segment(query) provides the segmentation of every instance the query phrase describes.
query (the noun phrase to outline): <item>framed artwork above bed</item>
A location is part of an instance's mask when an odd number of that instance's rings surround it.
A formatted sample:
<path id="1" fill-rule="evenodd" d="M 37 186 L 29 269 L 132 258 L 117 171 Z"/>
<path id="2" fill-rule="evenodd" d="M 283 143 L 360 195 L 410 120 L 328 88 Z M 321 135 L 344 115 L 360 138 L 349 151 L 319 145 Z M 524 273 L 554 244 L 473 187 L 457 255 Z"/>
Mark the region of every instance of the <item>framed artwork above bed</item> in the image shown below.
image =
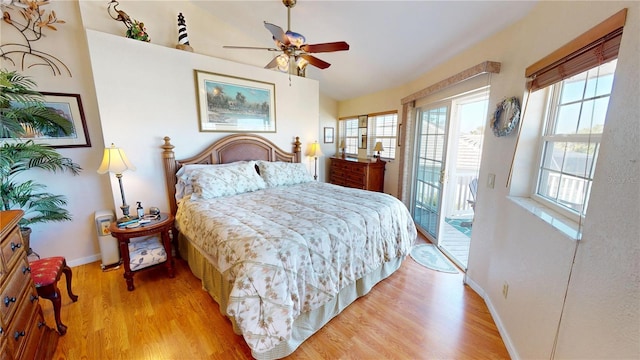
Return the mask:
<path id="1" fill-rule="evenodd" d="M 195 69 L 195 77 L 198 101 L 199 119 L 199 128 L 201 132 L 276 132 L 275 101 L 275 84 L 202 71 Z"/>

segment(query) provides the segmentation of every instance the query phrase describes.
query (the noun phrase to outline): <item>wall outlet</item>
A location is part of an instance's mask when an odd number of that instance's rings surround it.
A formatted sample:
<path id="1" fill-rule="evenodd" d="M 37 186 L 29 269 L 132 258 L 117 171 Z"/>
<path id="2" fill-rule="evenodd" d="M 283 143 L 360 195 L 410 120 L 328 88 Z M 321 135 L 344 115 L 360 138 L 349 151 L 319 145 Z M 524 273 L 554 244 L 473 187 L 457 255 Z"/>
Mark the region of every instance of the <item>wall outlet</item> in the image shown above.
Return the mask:
<path id="1" fill-rule="evenodd" d="M 104 220 L 100 221 L 99 226 L 99 232 L 100 230 L 99 236 L 105 236 L 110 235 L 110 233 L 109 228 L 111 220 L 109 218 L 108 220 Z"/>
<path id="2" fill-rule="evenodd" d="M 495 185 L 495 176 L 497 175 L 490 173 L 492 174 L 488 174 L 487 185 L 488 188 L 493 189 Z"/>
<path id="3" fill-rule="evenodd" d="M 507 299 L 509 286 L 507 282 L 505 281 L 503 285 L 502 294 L 503 292 L 503 296 L 506 300 Z"/>

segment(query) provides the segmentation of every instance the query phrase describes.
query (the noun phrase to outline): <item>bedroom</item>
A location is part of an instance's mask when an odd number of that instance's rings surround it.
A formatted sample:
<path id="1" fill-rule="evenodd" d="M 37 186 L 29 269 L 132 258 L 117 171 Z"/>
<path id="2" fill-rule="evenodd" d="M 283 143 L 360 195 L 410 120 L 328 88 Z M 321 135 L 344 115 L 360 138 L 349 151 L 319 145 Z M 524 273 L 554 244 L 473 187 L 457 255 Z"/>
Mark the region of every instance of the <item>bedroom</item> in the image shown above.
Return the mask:
<path id="1" fill-rule="evenodd" d="M 638 224 L 628 219 L 638 219 L 638 168 L 626 164 L 638 157 L 637 139 L 638 89 L 637 81 L 639 8 L 636 2 L 593 2 L 585 3 L 541 2 L 527 17 L 510 29 L 500 32 L 413 81 L 397 89 L 339 102 L 318 94 L 317 84 L 312 81 L 294 78 L 290 88 L 287 79 L 264 73 L 261 69 L 185 53 L 154 45 L 164 40 L 168 44 L 175 42 L 174 27 L 166 27 L 166 34 L 157 33 L 151 44 L 136 43 L 123 38 L 121 25 L 109 19 L 104 20 L 106 12 L 104 2 L 62 2 L 57 10 L 59 17 L 68 21 L 67 30 L 50 35 L 51 43 L 44 43 L 54 54 L 63 54 L 74 75 L 51 77 L 43 73 L 34 72 L 40 88 L 82 95 L 93 145 L 91 149 L 67 149 L 62 151 L 86 168 L 81 177 L 72 180 L 77 191 L 68 194 L 75 217 L 74 222 L 48 225 L 35 230 L 33 245 L 43 255 L 64 254 L 72 265 L 98 261 L 99 253 L 93 230 L 93 211 L 117 207 L 120 201 L 116 182 L 110 177 L 95 174 L 104 145 L 112 141 L 124 148 L 139 170 L 124 175 L 128 198 L 150 206 L 165 204 L 164 194 L 157 170 L 160 165 L 158 150 L 163 136 L 168 135 L 180 142 L 176 147 L 190 156 L 200 148 L 189 139 L 211 139 L 210 134 L 197 133 L 196 109 L 193 100 L 192 69 L 203 68 L 276 82 L 278 98 L 295 99 L 303 93 L 305 99 L 318 99 L 306 107 L 278 104 L 279 129 L 288 128 L 289 133 L 277 133 L 270 138 L 278 144 L 289 144 L 291 136 L 300 136 L 309 142 L 317 139 L 323 126 L 334 126 L 337 117 L 399 108 L 402 97 L 485 60 L 497 60 L 503 63 L 503 73 L 492 81 L 491 104 L 505 96 L 523 93 L 524 68 L 622 8 L 629 8 L 619 65 L 620 102 L 626 108 L 611 117 L 607 134 L 613 147 L 600 162 L 604 173 L 621 174 L 609 182 L 612 186 L 602 183 L 594 188 L 593 216 L 588 223 L 572 281 L 558 356 L 638 357 L 638 281 L 633 275 L 638 273 Z M 488 139 L 485 152 L 481 178 L 490 173 L 496 173 L 496 190 L 483 192 L 486 208 L 476 221 L 485 231 L 474 239 L 468 276 L 493 310 L 492 314 L 505 330 L 504 338 L 521 358 L 547 357 L 552 337 L 556 325 L 566 285 L 573 244 L 510 203 L 504 187 L 515 139 Z M 145 4 L 132 3 L 123 9 L 151 24 L 157 21 Z M 153 13 L 185 11 L 184 5 L 164 3 L 154 7 Z M 65 182 L 72 179 L 62 177 L 51 181 L 52 190 L 65 193 Z M 504 281 L 509 281 L 512 297 L 503 302 L 501 291 Z M 155 76 L 139 77 L 138 66 L 153 67 Z M 190 94 L 170 96 L 166 83 Z M 187 18 L 190 33 L 196 32 L 196 20 L 193 15 Z M 158 101 L 166 105 L 164 109 L 142 105 Z M 313 119 L 307 127 L 296 121 L 297 117 Z M 534 43 L 534 48 L 511 37 L 515 31 L 527 44 Z M 319 174 L 327 174 L 321 160 Z M 580 21 L 565 22 L 567 15 Z M 148 195 L 144 190 L 150 183 L 152 191 Z M 393 182 L 391 167 L 386 177 Z M 553 45 L 539 39 L 554 39 Z M 621 159 L 614 154 L 628 154 Z M 608 239 L 616 239 L 613 247 Z"/>

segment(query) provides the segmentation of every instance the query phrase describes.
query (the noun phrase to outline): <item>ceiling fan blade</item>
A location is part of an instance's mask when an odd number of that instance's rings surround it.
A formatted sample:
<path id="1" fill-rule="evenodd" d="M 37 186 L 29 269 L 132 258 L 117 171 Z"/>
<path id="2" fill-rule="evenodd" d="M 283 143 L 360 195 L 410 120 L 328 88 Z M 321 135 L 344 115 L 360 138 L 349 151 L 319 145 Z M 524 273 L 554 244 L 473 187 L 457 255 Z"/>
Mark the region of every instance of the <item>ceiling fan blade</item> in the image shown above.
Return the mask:
<path id="1" fill-rule="evenodd" d="M 306 52 L 310 53 L 331 52 L 349 50 L 349 44 L 343 41 L 338 42 L 325 43 L 315 44 L 308 44 L 301 46 L 301 49 Z"/>
<path id="2" fill-rule="evenodd" d="M 223 46 L 223 48 L 238 49 L 243 49 L 258 50 L 277 51 L 282 51 L 279 49 L 274 48 L 258 47 L 239 46 Z"/>
<path id="3" fill-rule="evenodd" d="M 276 56 L 263 68 L 268 69 L 276 68 L 278 65 L 277 63 L 278 57 Z"/>
<path id="4" fill-rule="evenodd" d="M 300 54 L 299 56 L 306 60 L 312 65 L 321 69 L 325 69 L 332 65 L 311 55 L 305 54 Z"/>
<path id="5" fill-rule="evenodd" d="M 280 42 L 285 45 L 289 45 L 290 43 L 289 39 L 286 35 L 282 28 L 276 25 L 269 23 L 265 21 L 264 24 L 265 28 L 267 28 L 272 34 L 274 39 Z"/>

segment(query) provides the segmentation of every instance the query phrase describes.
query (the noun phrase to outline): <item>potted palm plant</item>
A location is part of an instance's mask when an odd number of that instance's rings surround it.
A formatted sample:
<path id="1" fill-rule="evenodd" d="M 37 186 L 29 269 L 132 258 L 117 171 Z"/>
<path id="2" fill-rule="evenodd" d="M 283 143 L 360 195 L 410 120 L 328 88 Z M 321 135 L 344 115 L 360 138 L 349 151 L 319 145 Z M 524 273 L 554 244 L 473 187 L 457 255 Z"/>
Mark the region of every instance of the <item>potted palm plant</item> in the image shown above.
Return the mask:
<path id="1" fill-rule="evenodd" d="M 83 169 L 69 158 L 65 157 L 49 146 L 22 139 L 26 134 L 27 130 L 44 135 L 58 134 L 63 133 L 67 135 L 73 131 L 71 122 L 44 106 L 43 96 L 33 89 L 37 85 L 31 79 L 12 71 L 0 69 L 0 178 L 1 210 L 22 209 L 25 213 L 20 223 L 27 252 L 31 253 L 30 242 L 31 224 L 71 220 L 71 215 L 65 207 L 68 203 L 63 195 L 56 195 L 46 192 L 46 186 L 28 177 L 29 170 L 38 169 L 54 173 L 68 171 L 76 175 Z"/>

